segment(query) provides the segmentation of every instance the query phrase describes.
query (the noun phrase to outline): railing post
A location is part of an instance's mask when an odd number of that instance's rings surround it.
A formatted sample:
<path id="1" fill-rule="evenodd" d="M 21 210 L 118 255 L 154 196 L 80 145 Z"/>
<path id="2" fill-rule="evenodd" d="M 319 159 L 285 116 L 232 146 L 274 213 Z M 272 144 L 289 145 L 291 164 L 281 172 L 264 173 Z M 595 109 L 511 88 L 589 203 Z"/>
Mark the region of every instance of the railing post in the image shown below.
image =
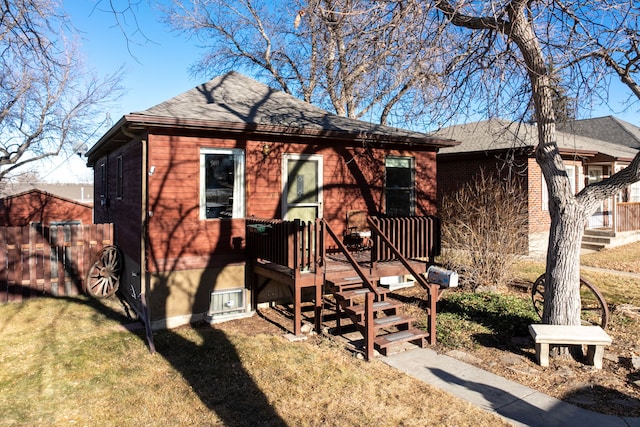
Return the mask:
<path id="1" fill-rule="evenodd" d="M 291 268 L 295 277 L 299 276 L 298 254 L 299 248 L 298 232 L 299 228 L 299 219 L 290 222 L 286 222 L 287 238 L 288 245 L 287 252 L 287 267 Z"/>
<path id="2" fill-rule="evenodd" d="M 373 345 L 375 336 L 374 325 L 374 313 L 373 309 L 374 297 L 374 293 L 369 291 L 366 295 L 365 310 L 365 342 L 366 360 L 368 361 L 373 359 L 374 355 L 374 345 Z"/>
<path id="3" fill-rule="evenodd" d="M 439 295 L 439 286 L 435 284 L 430 283 L 427 290 L 428 294 L 428 329 L 429 335 L 428 339 L 430 345 L 436 345 L 436 308 Z"/>

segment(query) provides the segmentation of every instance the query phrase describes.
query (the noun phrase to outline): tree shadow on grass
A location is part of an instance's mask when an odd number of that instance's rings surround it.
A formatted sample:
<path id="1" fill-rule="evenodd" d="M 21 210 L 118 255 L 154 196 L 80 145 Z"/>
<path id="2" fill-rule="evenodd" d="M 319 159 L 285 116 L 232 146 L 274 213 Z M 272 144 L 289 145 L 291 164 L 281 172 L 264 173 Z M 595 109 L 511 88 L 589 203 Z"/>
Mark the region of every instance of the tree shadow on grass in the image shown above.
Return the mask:
<path id="1" fill-rule="evenodd" d="M 245 369 L 234 345 L 224 332 L 207 324 L 200 324 L 193 327 L 201 339 L 202 343 L 195 343 L 185 338 L 175 331 L 165 330 L 156 333 L 154 339 L 157 352 L 175 368 L 189 384 L 200 400 L 222 420 L 225 426 L 283 426 L 287 424 L 282 420 L 251 376 Z"/>
<path id="2" fill-rule="evenodd" d="M 265 395 L 245 369 L 235 346 L 223 331 L 203 322 L 186 328 L 192 327 L 197 334 L 196 342 L 191 341 L 176 330 L 163 330 L 154 332 L 154 338 L 156 353 L 165 359 L 181 376 L 203 403 L 227 426 L 235 427 L 254 426 L 286 426 Z M 82 296 L 64 296 L 42 295 L 59 300 L 64 299 L 70 303 L 83 305 L 92 308 L 96 313 L 122 325 L 146 345 L 144 327 L 142 322 L 127 315 L 127 307 L 114 296 L 104 299 L 98 299 Z"/>

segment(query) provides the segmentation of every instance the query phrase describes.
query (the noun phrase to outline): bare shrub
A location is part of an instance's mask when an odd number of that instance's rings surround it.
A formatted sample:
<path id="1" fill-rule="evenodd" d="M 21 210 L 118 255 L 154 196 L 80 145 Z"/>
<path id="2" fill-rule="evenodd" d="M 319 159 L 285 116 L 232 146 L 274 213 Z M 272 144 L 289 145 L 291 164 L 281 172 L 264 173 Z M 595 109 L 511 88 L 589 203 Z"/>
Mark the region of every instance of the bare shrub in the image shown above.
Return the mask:
<path id="1" fill-rule="evenodd" d="M 443 263 L 450 269 L 457 270 L 460 275 L 461 286 L 475 290 L 479 287 L 495 288 L 505 286 L 509 275 L 510 269 L 517 257 L 527 250 L 527 198 L 523 188 L 511 179 L 503 179 L 481 171 L 473 180 L 467 183 L 454 193 L 444 196 L 441 208 L 443 223 Z"/>

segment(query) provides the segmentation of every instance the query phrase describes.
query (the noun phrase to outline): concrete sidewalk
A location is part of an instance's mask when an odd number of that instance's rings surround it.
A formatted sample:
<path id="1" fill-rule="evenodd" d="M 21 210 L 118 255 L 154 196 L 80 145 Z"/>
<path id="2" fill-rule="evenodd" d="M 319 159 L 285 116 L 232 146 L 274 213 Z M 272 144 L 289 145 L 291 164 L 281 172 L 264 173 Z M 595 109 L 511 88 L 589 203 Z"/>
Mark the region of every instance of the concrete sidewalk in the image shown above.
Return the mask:
<path id="1" fill-rule="evenodd" d="M 563 426 L 597 427 L 607 426 L 640 427 L 640 418 L 621 417 L 601 414 L 586 410 L 559 400 L 456 359 L 427 348 L 416 348 L 384 357 L 378 359 L 411 376 L 452 394 L 484 409 L 495 413 L 517 426 L 538 426 L 542 427 Z"/>

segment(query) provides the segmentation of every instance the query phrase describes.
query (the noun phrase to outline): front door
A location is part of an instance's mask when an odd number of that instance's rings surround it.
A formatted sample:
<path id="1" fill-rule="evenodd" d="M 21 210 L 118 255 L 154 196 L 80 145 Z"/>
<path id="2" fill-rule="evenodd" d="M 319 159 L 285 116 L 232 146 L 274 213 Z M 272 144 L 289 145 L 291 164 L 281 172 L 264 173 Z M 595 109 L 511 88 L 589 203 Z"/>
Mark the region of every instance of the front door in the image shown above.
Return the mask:
<path id="1" fill-rule="evenodd" d="M 316 155 L 285 154 L 283 160 L 283 189 L 282 206 L 283 218 L 287 220 L 299 219 L 303 221 L 313 221 L 314 219 L 322 217 L 322 184 L 323 180 L 322 167 L 322 156 Z"/>
<path id="2" fill-rule="evenodd" d="M 604 225 L 604 205 L 602 201 L 601 201 L 598 206 L 597 210 L 593 213 L 589 220 L 588 228 L 602 228 Z M 589 184 L 598 182 L 603 180 L 603 166 L 588 166 L 588 178 Z"/>

